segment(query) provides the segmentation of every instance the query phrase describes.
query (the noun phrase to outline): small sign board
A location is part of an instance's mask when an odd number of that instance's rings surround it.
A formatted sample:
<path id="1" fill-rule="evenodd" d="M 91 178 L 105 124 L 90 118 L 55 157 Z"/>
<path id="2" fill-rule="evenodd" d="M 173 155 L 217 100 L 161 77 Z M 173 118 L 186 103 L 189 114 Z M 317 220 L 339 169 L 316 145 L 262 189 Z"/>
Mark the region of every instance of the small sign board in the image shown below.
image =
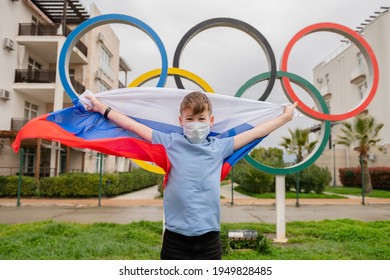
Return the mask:
<path id="1" fill-rule="evenodd" d="M 258 234 L 256 230 L 232 230 L 228 231 L 228 239 L 235 240 L 256 240 L 258 236 Z"/>

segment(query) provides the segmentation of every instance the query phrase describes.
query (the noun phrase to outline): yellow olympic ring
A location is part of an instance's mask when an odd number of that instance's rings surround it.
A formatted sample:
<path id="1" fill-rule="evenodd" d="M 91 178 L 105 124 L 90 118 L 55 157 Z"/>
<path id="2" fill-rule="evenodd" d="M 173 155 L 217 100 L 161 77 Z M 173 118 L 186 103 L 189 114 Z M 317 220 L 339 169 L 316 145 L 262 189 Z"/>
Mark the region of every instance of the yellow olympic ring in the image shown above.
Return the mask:
<path id="1" fill-rule="evenodd" d="M 189 71 L 183 69 L 177 68 L 168 68 L 168 75 L 179 75 L 187 79 L 192 81 L 202 88 L 205 92 L 214 93 L 214 91 L 209 84 L 197 75 Z M 140 86 L 146 82 L 154 78 L 158 77 L 161 73 L 161 68 L 158 68 L 145 73 L 140 76 L 131 82 L 127 87 L 135 87 Z M 165 171 L 160 167 L 151 163 L 140 160 L 132 159 L 136 164 L 142 168 L 148 171 L 159 174 L 165 174 Z"/>
<path id="2" fill-rule="evenodd" d="M 192 81 L 202 88 L 205 92 L 215 93 L 214 92 L 214 91 L 209 84 L 200 77 L 197 75 L 189 71 L 183 69 L 177 68 L 168 68 L 168 75 L 179 75 Z M 135 87 L 140 86 L 146 82 L 150 80 L 159 76 L 160 76 L 161 72 L 161 68 L 158 68 L 145 73 L 140 76 L 131 82 L 128 86 L 129 87 Z"/>

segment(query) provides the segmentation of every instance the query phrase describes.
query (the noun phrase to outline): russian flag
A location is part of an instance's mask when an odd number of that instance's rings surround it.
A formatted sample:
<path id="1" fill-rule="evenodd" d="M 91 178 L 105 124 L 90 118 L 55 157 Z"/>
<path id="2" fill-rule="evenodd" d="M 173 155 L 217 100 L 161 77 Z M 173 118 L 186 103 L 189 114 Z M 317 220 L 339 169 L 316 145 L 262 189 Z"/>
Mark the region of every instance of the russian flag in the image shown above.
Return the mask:
<path id="1" fill-rule="evenodd" d="M 118 126 L 98 113 L 87 111 L 81 101 L 86 93 L 84 93 L 73 107 L 68 108 L 40 116 L 30 121 L 21 129 L 12 145 L 14 151 L 18 152 L 22 139 L 39 138 L 58 142 L 71 147 L 92 149 L 110 155 L 119 156 L 151 162 L 159 166 L 168 174 L 170 169 L 170 162 L 163 146 L 158 144 L 152 144 L 140 138 L 135 134 Z M 122 113 L 131 117 L 153 129 L 168 133 L 183 133 L 178 121 L 180 104 L 183 97 L 193 90 L 172 89 L 168 88 L 137 87 L 112 90 L 95 94 L 98 99 L 108 106 Z M 271 103 L 210 93 L 208 96 L 212 102 L 215 121 L 211 132 L 211 136 L 222 138 L 235 135 L 282 114 L 285 106 Z M 256 146 L 263 138 L 254 141 L 236 151 L 229 157 L 225 159 L 221 174 L 221 181 L 225 178 L 232 166 Z"/>

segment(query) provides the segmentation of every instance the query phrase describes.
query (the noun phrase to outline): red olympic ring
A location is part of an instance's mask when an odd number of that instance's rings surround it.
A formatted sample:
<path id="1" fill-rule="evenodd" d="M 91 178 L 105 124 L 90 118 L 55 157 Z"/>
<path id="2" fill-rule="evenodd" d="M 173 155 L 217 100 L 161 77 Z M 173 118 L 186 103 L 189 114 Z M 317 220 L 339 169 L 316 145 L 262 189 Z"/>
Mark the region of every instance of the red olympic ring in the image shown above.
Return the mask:
<path id="1" fill-rule="evenodd" d="M 282 86 L 288 98 L 293 102 L 298 101 L 300 110 L 308 116 L 319 120 L 340 121 L 350 118 L 362 112 L 369 104 L 372 100 L 376 92 L 379 81 L 379 69 L 377 61 L 373 51 L 370 46 L 365 40 L 365 39 L 356 32 L 342 25 L 333 23 L 317 23 L 319 24 L 314 24 L 307 27 L 298 32 L 290 41 L 286 47 L 281 60 L 281 71 L 288 72 L 287 66 L 288 62 L 288 58 L 292 48 L 297 41 L 308 34 L 320 31 L 327 31 L 336 33 L 344 36 L 351 40 L 359 49 L 365 58 L 368 67 L 371 85 L 370 91 L 366 98 L 356 107 L 347 113 L 341 114 L 330 114 L 322 113 L 312 109 L 304 104 L 295 93 L 288 78 L 283 76 L 282 81 Z"/>

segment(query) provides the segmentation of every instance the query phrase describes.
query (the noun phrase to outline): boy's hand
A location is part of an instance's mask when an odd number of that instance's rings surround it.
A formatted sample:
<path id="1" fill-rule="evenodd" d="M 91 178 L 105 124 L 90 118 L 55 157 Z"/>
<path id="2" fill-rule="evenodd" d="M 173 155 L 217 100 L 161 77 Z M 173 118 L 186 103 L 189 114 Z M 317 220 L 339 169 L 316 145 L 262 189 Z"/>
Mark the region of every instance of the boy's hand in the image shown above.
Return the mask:
<path id="1" fill-rule="evenodd" d="M 287 122 L 288 121 L 292 120 L 294 114 L 294 110 L 295 110 L 298 104 L 297 100 L 296 102 L 293 103 L 293 104 L 286 106 L 284 110 L 284 114 L 283 114 L 286 118 Z"/>
<path id="2" fill-rule="evenodd" d="M 84 103 L 87 110 L 90 111 L 97 112 L 103 114 L 107 107 L 106 105 L 101 102 L 91 93 L 87 94 L 85 94 L 84 98 L 88 100 Z"/>

